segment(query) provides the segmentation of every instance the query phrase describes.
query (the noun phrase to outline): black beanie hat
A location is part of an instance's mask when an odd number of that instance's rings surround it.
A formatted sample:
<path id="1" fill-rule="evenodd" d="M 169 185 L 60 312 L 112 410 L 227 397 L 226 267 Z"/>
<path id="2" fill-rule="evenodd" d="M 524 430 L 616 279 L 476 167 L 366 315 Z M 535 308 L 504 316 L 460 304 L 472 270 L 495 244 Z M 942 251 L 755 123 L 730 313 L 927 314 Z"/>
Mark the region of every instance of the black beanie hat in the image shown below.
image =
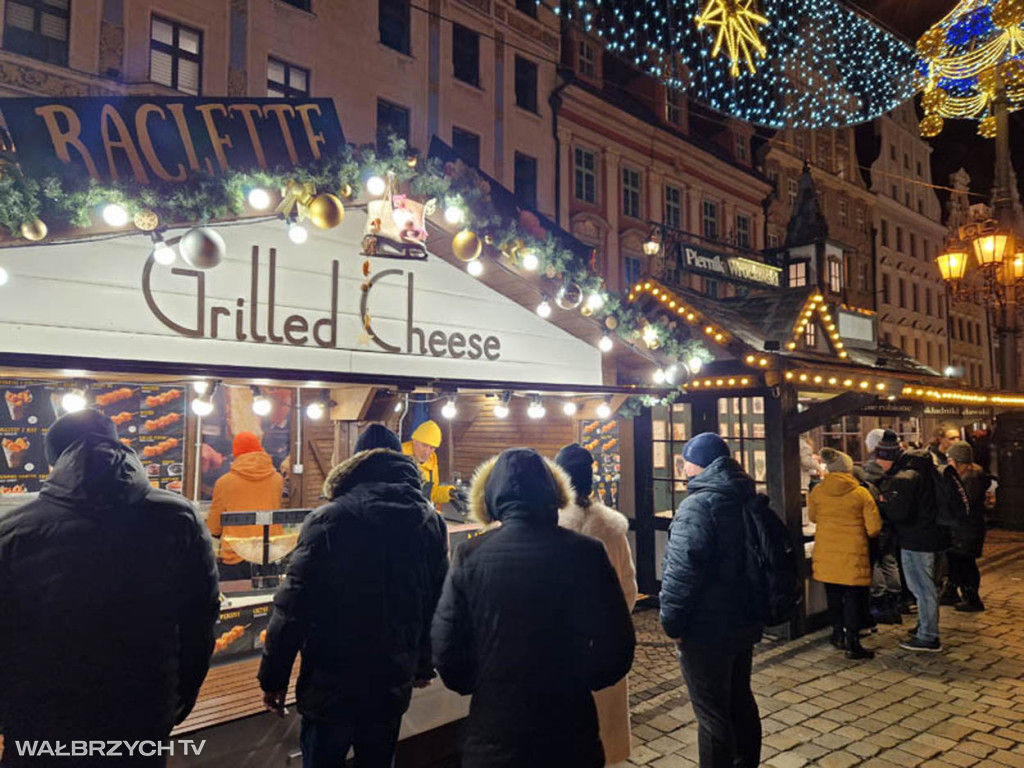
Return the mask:
<path id="1" fill-rule="evenodd" d="M 875 458 L 887 461 L 896 461 L 903 452 L 900 444 L 898 435 L 892 430 L 886 429 L 875 449 Z"/>
<path id="2" fill-rule="evenodd" d="M 96 440 L 118 443 L 117 427 L 111 419 L 98 410 L 87 409 L 80 411 L 66 414 L 58 419 L 45 435 L 45 450 L 47 461 L 51 466 L 55 465 L 63 452 L 76 442 L 87 437 L 91 437 Z"/>
<path id="3" fill-rule="evenodd" d="M 578 498 L 585 498 L 591 494 L 593 485 L 593 457 L 591 453 L 577 443 L 573 443 L 561 448 L 555 459 L 555 463 L 563 469 L 569 476 Z"/>
<path id="4" fill-rule="evenodd" d="M 400 440 L 394 432 L 381 424 L 374 423 L 365 429 L 358 437 L 355 448 L 356 452 L 381 448 L 399 452 L 403 451 Z"/>

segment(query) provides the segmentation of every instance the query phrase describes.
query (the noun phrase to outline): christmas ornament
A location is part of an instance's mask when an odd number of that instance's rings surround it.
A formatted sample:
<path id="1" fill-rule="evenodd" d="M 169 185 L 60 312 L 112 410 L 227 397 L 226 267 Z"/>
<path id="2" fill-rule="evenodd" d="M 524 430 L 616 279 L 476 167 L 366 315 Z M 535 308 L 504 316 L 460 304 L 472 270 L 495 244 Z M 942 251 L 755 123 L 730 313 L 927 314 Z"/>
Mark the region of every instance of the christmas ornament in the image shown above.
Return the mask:
<path id="1" fill-rule="evenodd" d="M 940 56 L 946 49 L 946 36 L 944 31 L 940 28 L 934 27 L 925 32 L 918 40 L 916 46 L 918 52 L 925 58 L 932 58 Z"/>
<path id="2" fill-rule="evenodd" d="M 159 225 L 159 218 L 157 214 L 151 210 L 142 210 L 134 214 L 133 219 L 134 226 L 141 231 L 148 232 L 154 231 Z"/>
<path id="3" fill-rule="evenodd" d="M 590 317 L 593 315 L 594 311 L 589 305 L 585 304 L 580 308 L 580 312 L 583 317 Z"/>
<path id="4" fill-rule="evenodd" d="M 320 229 L 331 229 L 341 224 L 345 215 L 344 205 L 339 197 L 329 193 L 322 193 L 315 196 L 309 205 L 308 212 L 310 221 Z"/>
<path id="5" fill-rule="evenodd" d="M 978 73 L 978 88 L 990 97 L 995 94 L 996 86 L 996 67 L 992 66 L 983 70 Z"/>
<path id="6" fill-rule="evenodd" d="M 20 228 L 21 237 L 32 242 L 44 240 L 48 233 L 47 225 L 40 219 L 38 218 L 33 221 L 28 223 L 23 223 Z"/>
<path id="7" fill-rule="evenodd" d="M 550 279 L 555 279 L 558 275 L 556 267 L 552 264 L 548 264 L 545 268 L 545 276 Z"/>
<path id="8" fill-rule="evenodd" d="M 482 251 L 482 244 L 477 234 L 470 230 L 464 229 L 457 233 L 452 240 L 452 249 L 453 253 L 460 261 L 467 262 L 473 261 L 479 257 Z"/>
<path id="9" fill-rule="evenodd" d="M 941 117 L 935 114 L 929 114 L 922 119 L 919 126 L 921 136 L 926 137 L 933 137 L 939 135 L 942 130 L 944 121 Z"/>
<path id="10" fill-rule="evenodd" d="M 724 44 L 730 61 L 730 72 L 733 77 L 739 76 L 741 59 L 750 74 L 755 74 L 756 70 L 754 59 L 755 54 L 763 58 L 766 53 L 766 47 L 759 37 L 758 26 L 768 26 L 769 20 L 759 13 L 753 0 L 708 0 L 703 12 L 695 18 L 697 29 L 702 29 L 706 26 L 718 28 L 711 52 L 711 58 L 717 58 Z"/>
<path id="11" fill-rule="evenodd" d="M 195 268 L 204 270 L 216 267 L 222 260 L 226 252 L 225 242 L 218 232 L 208 227 L 195 227 L 185 232 L 179 243 L 179 250 L 184 261 Z"/>
<path id="12" fill-rule="evenodd" d="M 941 88 L 937 87 L 922 94 L 922 106 L 926 113 L 934 112 L 943 108 L 948 100 L 948 92 Z"/>
<path id="13" fill-rule="evenodd" d="M 992 21 L 995 26 L 1004 29 L 1009 29 L 1018 25 L 1024 20 L 1024 0 L 1000 0 L 994 4 L 992 12 Z"/>
<path id="14" fill-rule="evenodd" d="M 606 327 L 610 330 L 614 330 L 618 327 L 619 323 L 618 319 L 613 315 L 608 315 L 605 319 L 604 323 Z"/>
<path id="15" fill-rule="evenodd" d="M 1024 60 L 1018 59 L 1013 59 L 1003 63 L 1000 67 L 1000 75 L 1006 85 L 1012 88 L 1018 88 L 1024 84 Z"/>
<path id="16" fill-rule="evenodd" d="M 571 310 L 579 307 L 583 300 L 583 292 L 580 286 L 574 282 L 562 284 L 556 293 L 555 300 L 556 304 L 562 309 L 567 310 Z"/>
<path id="17" fill-rule="evenodd" d="M 352 198 L 353 194 L 353 189 L 351 184 L 346 183 L 340 188 L 339 193 L 340 197 L 347 199 Z"/>

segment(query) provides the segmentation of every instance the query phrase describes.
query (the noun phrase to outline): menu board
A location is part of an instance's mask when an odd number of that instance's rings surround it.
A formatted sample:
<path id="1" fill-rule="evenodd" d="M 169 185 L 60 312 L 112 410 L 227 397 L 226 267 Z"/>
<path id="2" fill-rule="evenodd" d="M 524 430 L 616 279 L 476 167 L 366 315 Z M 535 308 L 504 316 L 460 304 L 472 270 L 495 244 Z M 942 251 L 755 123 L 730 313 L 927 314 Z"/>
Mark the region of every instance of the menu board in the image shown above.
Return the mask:
<path id="1" fill-rule="evenodd" d="M 87 393 L 91 406 L 111 417 L 117 426 L 122 442 L 136 451 L 146 467 L 151 485 L 181 493 L 184 458 L 184 390 L 179 387 L 119 384 L 93 384 Z M 3 449 L 3 459 L 0 463 L 0 494 L 38 492 L 49 471 L 44 448 L 45 435 L 55 420 L 64 414 L 63 397 L 74 385 L 69 382 L 45 382 L 21 380 L 0 380 L 0 391 L 4 400 L 0 418 L 0 443 Z"/>
<path id="2" fill-rule="evenodd" d="M 621 478 L 621 452 L 619 422 L 614 420 L 605 420 L 585 421 L 581 423 L 581 445 L 591 452 L 594 458 L 594 487 L 593 494 L 603 503 L 615 509 L 619 508 L 619 490 Z"/>

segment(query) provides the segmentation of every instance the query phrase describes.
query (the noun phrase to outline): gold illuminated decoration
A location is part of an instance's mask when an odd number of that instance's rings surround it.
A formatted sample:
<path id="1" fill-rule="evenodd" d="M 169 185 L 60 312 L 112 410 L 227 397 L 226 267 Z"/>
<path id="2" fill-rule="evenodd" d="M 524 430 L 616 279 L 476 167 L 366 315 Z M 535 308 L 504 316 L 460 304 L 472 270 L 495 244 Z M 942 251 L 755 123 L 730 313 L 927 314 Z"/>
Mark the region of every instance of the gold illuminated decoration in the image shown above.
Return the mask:
<path id="1" fill-rule="evenodd" d="M 703 11 L 695 19 L 698 30 L 707 27 L 717 27 L 711 53 L 712 58 L 717 58 L 724 45 L 731 63 L 730 71 L 733 77 L 740 75 L 740 62 L 744 62 L 750 74 L 756 73 L 755 55 L 763 58 L 766 54 L 766 47 L 759 37 L 758 27 L 769 25 L 769 19 L 758 12 L 755 0 L 708 0 Z"/>

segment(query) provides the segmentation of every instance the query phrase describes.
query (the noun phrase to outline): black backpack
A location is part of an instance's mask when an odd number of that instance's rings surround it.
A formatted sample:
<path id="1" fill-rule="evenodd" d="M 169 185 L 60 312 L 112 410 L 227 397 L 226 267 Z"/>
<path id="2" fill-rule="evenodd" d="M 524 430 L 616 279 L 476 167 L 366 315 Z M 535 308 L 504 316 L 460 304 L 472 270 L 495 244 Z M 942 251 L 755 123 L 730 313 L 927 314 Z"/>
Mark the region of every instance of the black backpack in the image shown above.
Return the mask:
<path id="1" fill-rule="evenodd" d="M 969 502 L 967 494 L 962 482 L 955 469 L 948 466 L 933 469 L 929 474 L 935 500 L 936 522 L 940 525 L 947 528 L 953 528 L 959 525 L 969 515 Z"/>
<path id="2" fill-rule="evenodd" d="M 803 589 L 799 576 L 798 551 L 784 523 L 770 507 L 768 497 L 762 494 L 757 494 L 743 506 L 743 518 L 745 534 L 747 580 L 753 590 L 756 618 L 768 626 L 775 626 L 789 621 L 796 616 L 798 607 L 803 602 Z"/>

